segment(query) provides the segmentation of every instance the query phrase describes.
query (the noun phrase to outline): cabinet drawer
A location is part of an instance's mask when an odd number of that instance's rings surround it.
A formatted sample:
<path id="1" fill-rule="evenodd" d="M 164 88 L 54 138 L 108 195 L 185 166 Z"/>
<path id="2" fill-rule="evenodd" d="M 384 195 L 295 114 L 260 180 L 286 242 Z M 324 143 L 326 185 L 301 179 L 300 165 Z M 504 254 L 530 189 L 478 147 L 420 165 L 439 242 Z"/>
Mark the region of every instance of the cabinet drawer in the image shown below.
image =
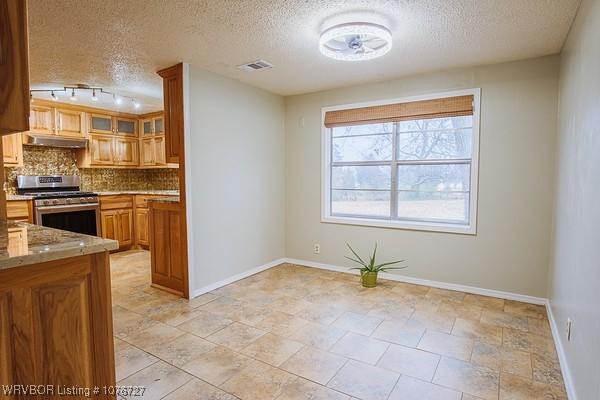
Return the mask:
<path id="1" fill-rule="evenodd" d="M 7 201 L 7 218 L 10 219 L 26 220 L 30 220 L 30 201 L 26 200 L 15 200 L 11 201 Z"/>
<path id="2" fill-rule="evenodd" d="M 133 196 L 129 195 L 115 195 L 113 196 L 100 196 L 100 206 L 101 210 L 123 209 L 128 208 L 133 208 Z"/>

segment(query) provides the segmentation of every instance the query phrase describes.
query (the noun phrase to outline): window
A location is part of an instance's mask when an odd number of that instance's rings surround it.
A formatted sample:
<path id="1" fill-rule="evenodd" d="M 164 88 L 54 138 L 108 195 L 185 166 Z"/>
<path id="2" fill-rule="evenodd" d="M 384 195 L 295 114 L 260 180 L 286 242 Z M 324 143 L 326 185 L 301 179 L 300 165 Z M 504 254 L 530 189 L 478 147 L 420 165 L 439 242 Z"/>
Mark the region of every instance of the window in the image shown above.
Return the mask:
<path id="1" fill-rule="evenodd" d="M 323 178 L 323 221 L 364 225 L 464 233 L 475 233 L 477 191 L 478 107 L 479 92 L 474 90 L 400 102 L 396 101 L 359 107 L 351 106 L 324 109 Z"/>

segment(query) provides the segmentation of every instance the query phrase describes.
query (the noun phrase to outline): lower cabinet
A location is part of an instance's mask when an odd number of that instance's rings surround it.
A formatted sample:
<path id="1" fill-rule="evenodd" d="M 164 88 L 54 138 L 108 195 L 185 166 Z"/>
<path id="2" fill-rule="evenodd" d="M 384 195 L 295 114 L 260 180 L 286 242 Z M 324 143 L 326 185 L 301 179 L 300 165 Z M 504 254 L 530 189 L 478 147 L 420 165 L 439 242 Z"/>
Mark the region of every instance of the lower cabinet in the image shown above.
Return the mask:
<path id="1" fill-rule="evenodd" d="M 106 238 L 117 240 L 120 248 L 131 247 L 133 244 L 133 209 L 123 209 L 121 210 L 117 210 L 101 211 L 101 221 L 103 237 Z"/>
<path id="2" fill-rule="evenodd" d="M 101 221 L 102 237 L 117 240 L 120 246 L 119 249 L 124 250 L 134 246 L 146 249 L 149 249 L 150 245 L 149 215 L 148 200 L 154 198 L 162 198 L 170 196 L 156 195 L 110 195 L 100 197 Z"/>
<path id="3" fill-rule="evenodd" d="M 149 244 L 149 217 L 147 208 L 136 208 L 135 213 L 135 228 L 136 244 L 141 247 L 148 248 Z"/>
<path id="4" fill-rule="evenodd" d="M 119 241 L 119 249 L 130 248 L 134 243 L 133 199 L 133 195 L 115 195 L 113 196 L 101 196 L 100 200 L 102 237 Z"/>
<path id="5" fill-rule="evenodd" d="M 108 253 L 99 253 L 0 270 L 0 384 L 7 385 L 59 385 L 63 387 L 93 388 L 115 385 L 115 369 Z M 56 398 L 61 396 L 0 396 L 0 398 Z M 100 397 L 115 399 L 113 395 Z"/>

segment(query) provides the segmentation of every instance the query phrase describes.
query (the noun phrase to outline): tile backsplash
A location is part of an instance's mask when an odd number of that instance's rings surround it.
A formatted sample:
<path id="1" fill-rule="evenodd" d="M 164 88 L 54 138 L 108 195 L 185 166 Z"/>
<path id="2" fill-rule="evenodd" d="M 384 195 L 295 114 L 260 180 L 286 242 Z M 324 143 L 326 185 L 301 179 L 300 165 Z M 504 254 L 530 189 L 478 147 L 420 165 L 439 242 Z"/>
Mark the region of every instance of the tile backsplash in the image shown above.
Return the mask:
<path id="1" fill-rule="evenodd" d="M 78 168 L 76 162 L 75 151 L 70 149 L 31 146 L 23 145 L 23 167 L 5 167 L 5 188 L 8 194 L 16 193 L 16 175 L 50 175 L 54 174 L 67 175 L 80 175 L 82 190 L 91 191 L 138 190 L 178 190 L 178 173 L 177 169 L 168 168 L 152 169 Z"/>

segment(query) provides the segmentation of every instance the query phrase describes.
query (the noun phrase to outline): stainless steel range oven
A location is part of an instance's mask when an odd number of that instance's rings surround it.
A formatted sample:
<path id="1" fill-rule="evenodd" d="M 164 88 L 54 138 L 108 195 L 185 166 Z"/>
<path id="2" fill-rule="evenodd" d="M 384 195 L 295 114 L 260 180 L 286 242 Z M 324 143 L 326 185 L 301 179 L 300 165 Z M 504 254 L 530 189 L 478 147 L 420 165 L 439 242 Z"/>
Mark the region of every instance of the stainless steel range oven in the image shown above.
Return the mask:
<path id="1" fill-rule="evenodd" d="M 62 175 L 40 176 L 32 176 L 18 175 L 17 180 L 17 194 L 33 196 L 34 224 L 80 233 L 97 236 L 101 235 L 100 222 L 100 212 L 98 194 L 80 191 L 80 178 L 76 176 Z"/>

